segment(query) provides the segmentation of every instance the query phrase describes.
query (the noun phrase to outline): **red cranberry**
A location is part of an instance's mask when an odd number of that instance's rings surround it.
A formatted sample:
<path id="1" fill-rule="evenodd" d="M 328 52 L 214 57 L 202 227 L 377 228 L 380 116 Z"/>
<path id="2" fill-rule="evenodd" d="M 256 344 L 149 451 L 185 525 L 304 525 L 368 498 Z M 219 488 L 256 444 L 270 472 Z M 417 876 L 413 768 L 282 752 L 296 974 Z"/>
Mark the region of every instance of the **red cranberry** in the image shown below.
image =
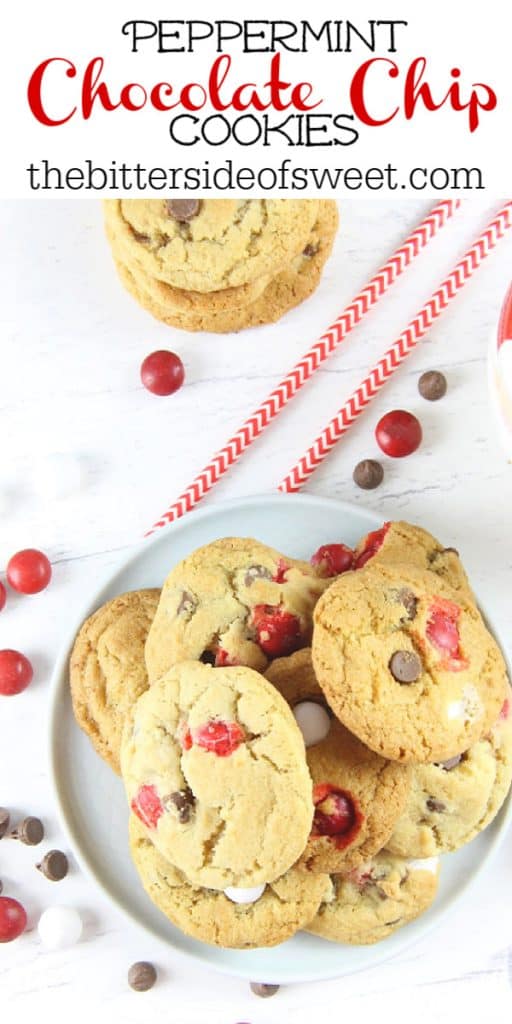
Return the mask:
<path id="1" fill-rule="evenodd" d="M 158 350 L 147 356 L 142 363 L 140 373 L 142 383 L 147 390 L 158 396 L 168 396 L 177 391 L 183 385 L 185 373 L 182 361 L 175 353 L 165 350 Z"/>
<path id="2" fill-rule="evenodd" d="M 0 896 L 0 943 L 6 943 L 12 941 L 20 936 L 25 930 L 27 923 L 27 917 L 26 912 L 22 905 L 16 900 L 10 897 Z"/>
<path id="3" fill-rule="evenodd" d="M 319 568 L 319 575 L 325 578 L 335 577 L 353 568 L 354 554 L 352 549 L 342 543 L 333 543 L 319 547 L 311 558 L 311 565 Z"/>
<path id="4" fill-rule="evenodd" d="M 136 796 L 131 800 L 131 809 L 145 826 L 152 829 L 156 828 L 159 819 L 164 812 L 164 807 L 159 797 L 154 785 L 144 785 L 139 790 Z"/>
<path id="5" fill-rule="evenodd" d="M 375 434 L 378 445 L 384 453 L 393 458 L 400 458 L 412 454 L 420 446 L 422 439 L 422 428 L 417 418 L 412 414 L 403 410 L 395 410 L 384 415 L 377 425 Z"/>
<path id="6" fill-rule="evenodd" d="M 31 663 L 24 655 L 17 651 L 9 649 L 0 650 L 0 694 L 7 696 L 16 695 L 26 689 L 32 680 L 33 676 L 33 669 Z"/>
<path id="7" fill-rule="evenodd" d="M 354 569 L 360 569 L 375 555 L 382 545 L 391 524 L 387 522 L 378 530 L 370 532 L 364 540 L 361 547 L 356 551 L 353 565 Z"/>
<path id="8" fill-rule="evenodd" d="M 12 556 L 8 563 L 6 573 L 8 581 L 12 588 L 23 594 L 35 594 L 45 589 L 51 580 L 52 572 L 51 564 L 44 553 L 35 549 L 24 549 Z"/>
<path id="9" fill-rule="evenodd" d="M 301 627 L 299 619 L 279 606 L 256 605 L 253 610 L 253 621 L 259 645 L 268 657 L 274 658 L 290 654 L 299 648 L 302 643 Z"/>

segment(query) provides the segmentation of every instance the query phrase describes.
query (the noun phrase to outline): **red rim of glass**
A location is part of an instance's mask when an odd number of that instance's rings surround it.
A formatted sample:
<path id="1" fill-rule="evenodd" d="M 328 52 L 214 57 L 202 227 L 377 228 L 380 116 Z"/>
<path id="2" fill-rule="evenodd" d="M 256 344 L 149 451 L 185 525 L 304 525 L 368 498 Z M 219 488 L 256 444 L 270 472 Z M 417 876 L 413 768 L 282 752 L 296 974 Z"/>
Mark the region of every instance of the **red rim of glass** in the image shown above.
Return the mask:
<path id="1" fill-rule="evenodd" d="M 498 328 L 497 346 L 499 348 L 504 341 L 512 338 L 512 285 L 508 291 L 502 308 Z"/>

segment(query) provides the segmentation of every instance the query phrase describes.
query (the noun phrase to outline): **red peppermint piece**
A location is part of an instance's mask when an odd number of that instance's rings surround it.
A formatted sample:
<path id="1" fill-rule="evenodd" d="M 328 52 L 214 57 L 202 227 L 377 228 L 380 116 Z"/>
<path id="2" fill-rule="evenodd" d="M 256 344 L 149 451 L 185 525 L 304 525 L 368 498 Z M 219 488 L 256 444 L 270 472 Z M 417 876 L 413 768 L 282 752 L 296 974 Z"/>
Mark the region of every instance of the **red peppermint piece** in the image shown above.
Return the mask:
<path id="1" fill-rule="evenodd" d="M 222 648 L 218 648 L 215 655 L 215 667 L 225 667 L 234 666 L 240 663 L 230 655 L 227 651 Z"/>
<path id="2" fill-rule="evenodd" d="M 426 631 L 427 638 L 432 645 L 445 656 L 444 667 L 453 671 L 460 670 L 467 667 L 468 663 L 464 658 L 460 649 L 460 639 L 458 626 L 461 610 L 455 603 L 443 598 L 435 598 L 430 605 Z"/>
<path id="3" fill-rule="evenodd" d="M 258 643 L 261 648 L 268 657 L 273 658 L 288 655 L 300 648 L 302 641 L 301 627 L 299 619 L 294 615 L 286 611 L 280 606 L 256 605 L 253 610 L 253 623 L 256 630 Z"/>
<path id="4" fill-rule="evenodd" d="M 369 533 L 364 540 L 360 549 L 356 551 L 353 566 L 354 569 L 361 569 L 377 552 L 381 547 L 391 524 L 390 522 L 386 522 L 380 529 Z"/>
<path id="5" fill-rule="evenodd" d="M 507 698 L 504 703 L 500 712 L 499 719 L 502 720 L 507 720 L 510 714 L 510 700 Z"/>
<path id="6" fill-rule="evenodd" d="M 352 549 L 342 543 L 332 543 L 320 547 L 311 558 L 311 565 L 319 569 L 319 574 L 325 578 L 335 577 L 353 568 L 354 554 Z"/>
<path id="7" fill-rule="evenodd" d="M 353 841 L 360 830 L 363 819 L 363 815 L 358 808 L 352 795 L 346 791 L 329 783 L 322 783 L 314 786 L 313 793 L 313 800 L 315 808 L 311 838 L 329 837 L 338 849 L 343 849 Z"/>
<path id="8" fill-rule="evenodd" d="M 275 575 L 272 576 L 272 581 L 282 585 L 286 580 L 286 574 L 289 568 L 289 566 L 285 563 L 283 559 L 279 559 Z"/>
<path id="9" fill-rule="evenodd" d="M 227 722 L 212 720 L 192 731 L 192 745 L 198 746 L 207 751 L 214 753 L 221 758 L 231 755 L 245 740 L 245 732 L 237 722 Z"/>
<path id="10" fill-rule="evenodd" d="M 159 819 L 164 812 L 164 807 L 159 797 L 154 785 L 144 785 L 139 790 L 136 796 L 131 800 L 131 809 L 145 826 L 152 829 L 156 828 Z"/>

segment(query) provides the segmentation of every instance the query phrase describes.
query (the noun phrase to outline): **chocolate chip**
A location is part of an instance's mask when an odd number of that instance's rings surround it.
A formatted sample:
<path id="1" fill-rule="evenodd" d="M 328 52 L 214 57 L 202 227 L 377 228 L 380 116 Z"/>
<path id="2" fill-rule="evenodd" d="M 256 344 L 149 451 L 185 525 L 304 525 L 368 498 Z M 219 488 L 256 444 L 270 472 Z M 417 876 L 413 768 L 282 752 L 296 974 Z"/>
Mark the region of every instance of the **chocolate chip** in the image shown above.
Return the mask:
<path id="1" fill-rule="evenodd" d="M 6 808 L 0 807 L 0 839 L 4 836 L 9 826 L 10 818 L 9 812 Z"/>
<path id="2" fill-rule="evenodd" d="M 256 995 L 262 998 L 267 998 L 276 994 L 280 986 L 275 984 L 257 983 L 250 982 L 250 990 Z"/>
<path id="3" fill-rule="evenodd" d="M 382 483 L 384 475 L 383 467 L 378 461 L 370 459 L 365 459 L 357 464 L 353 472 L 353 480 L 360 488 L 369 490 L 374 489 Z"/>
<path id="4" fill-rule="evenodd" d="M 141 992 L 146 991 L 152 988 L 156 981 L 157 977 L 156 969 L 151 963 L 142 961 L 132 964 L 128 972 L 128 983 L 133 990 Z"/>
<path id="5" fill-rule="evenodd" d="M 319 250 L 319 246 L 309 243 L 303 251 L 303 255 L 307 258 L 313 257 Z"/>
<path id="6" fill-rule="evenodd" d="M 132 227 L 131 231 L 133 236 L 134 236 L 135 240 L 143 244 L 148 244 L 151 240 L 150 236 L 146 234 L 138 232 Z"/>
<path id="7" fill-rule="evenodd" d="M 183 591 L 177 610 L 178 615 L 186 614 L 190 614 L 194 609 L 196 607 L 196 603 L 193 597 L 189 592 Z"/>
<path id="8" fill-rule="evenodd" d="M 29 816 L 22 821 L 10 834 L 11 838 L 17 839 L 26 845 L 33 846 L 38 845 L 42 840 L 44 836 L 44 828 L 42 823 L 38 818 Z"/>
<path id="9" fill-rule="evenodd" d="M 256 579 L 265 579 L 272 580 L 272 574 L 270 570 L 261 565 L 255 565 L 249 567 L 246 572 L 244 579 L 245 585 L 248 587 L 252 585 Z"/>
<path id="10" fill-rule="evenodd" d="M 188 199 L 184 200 L 180 200 L 166 201 L 166 206 L 168 214 L 180 223 L 190 222 L 198 213 L 200 208 L 200 201 L 196 199 Z"/>
<path id="11" fill-rule="evenodd" d="M 404 588 L 399 592 L 398 597 L 399 601 L 403 604 L 406 610 L 409 620 L 414 620 L 417 614 L 418 599 L 414 594 L 414 593 L 406 588 Z"/>
<path id="12" fill-rule="evenodd" d="M 216 659 L 215 652 L 208 650 L 204 650 L 199 659 L 203 664 L 215 666 Z"/>
<path id="13" fill-rule="evenodd" d="M 445 377 L 440 371 L 427 371 L 419 378 L 418 385 L 418 389 L 421 396 L 427 400 L 432 401 L 436 401 L 442 398 L 446 394 L 447 386 L 447 382 Z"/>
<path id="14" fill-rule="evenodd" d="M 385 926 L 390 927 L 399 924 L 402 919 L 403 918 L 399 918 L 388 922 L 385 922 Z"/>
<path id="15" fill-rule="evenodd" d="M 443 813 L 446 809 L 446 805 L 440 801 L 432 797 L 429 797 L 426 802 L 426 806 L 429 811 L 437 813 Z"/>
<path id="16" fill-rule="evenodd" d="M 420 676 L 422 672 L 422 665 L 419 657 L 415 652 L 407 650 L 402 650 L 394 652 L 389 661 L 389 670 L 396 681 L 402 684 L 414 683 Z"/>
<path id="17" fill-rule="evenodd" d="M 459 552 L 455 547 L 447 547 L 442 550 L 441 554 L 451 553 L 455 554 L 458 557 L 460 557 Z"/>
<path id="18" fill-rule="evenodd" d="M 67 875 L 69 866 L 67 856 L 61 850 L 52 850 L 48 852 L 40 863 L 35 867 L 42 872 L 46 878 L 52 881 L 60 881 Z"/>
<path id="19" fill-rule="evenodd" d="M 177 810 L 180 823 L 187 823 L 190 819 L 191 814 L 195 804 L 195 799 L 191 790 L 188 787 L 174 792 L 164 799 L 164 803 L 171 803 Z"/>
<path id="20" fill-rule="evenodd" d="M 437 767 L 440 767 L 446 771 L 450 771 L 456 767 L 463 759 L 463 755 L 461 754 L 453 757 L 443 762 L 438 763 Z"/>

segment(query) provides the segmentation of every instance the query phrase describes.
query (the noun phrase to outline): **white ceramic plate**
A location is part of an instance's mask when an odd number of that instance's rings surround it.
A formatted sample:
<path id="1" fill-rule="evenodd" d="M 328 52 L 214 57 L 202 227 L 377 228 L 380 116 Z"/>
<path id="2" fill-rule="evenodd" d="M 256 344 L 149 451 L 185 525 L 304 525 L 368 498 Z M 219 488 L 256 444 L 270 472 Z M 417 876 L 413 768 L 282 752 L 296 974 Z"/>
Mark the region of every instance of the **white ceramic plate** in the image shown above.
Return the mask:
<path id="1" fill-rule="evenodd" d="M 104 602 L 125 591 L 160 585 L 172 567 L 196 547 L 227 535 L 252 536 L 290 555 L 307 559 L 323 542 L 342 541 L 352 545 L 367 531 L 382 525 L 377 516 L 357 507 L 318 497 L 297 495 L 293 496 L 262 496 L 214 506 L 194 512 L 148 540 L 131 553 L 79 611 L 72 633 L 68 636 L 55 669 L 52 690 L 50 737 L 51 766 L 61 817 L 77 860 L 116 905 L 130 918 L 174 949 L 209 964 L 213 968 L 233 975 L 280 984 L 337 977 L 374 966 L 400 952 L 426 934 L 461 897 L 480 872 L 487 866 L 503 835 L 512 813 L 510 799 L 494 824 L 461 851 L 443 858 L 440 887 L 434 906 L 417 921 L 406 926 L 375 947 L 343 947 L 303 933 L 276 948 L 251 951 L 237 951 L 214 948 L 187 937 L 171 925 L 145 895 L 130 859 L 126 840 L 128 813 L 122 784 L 97 755 L 74 721 L 69 692 L 67 666 L 73 640 L 84 618 Z"/>

